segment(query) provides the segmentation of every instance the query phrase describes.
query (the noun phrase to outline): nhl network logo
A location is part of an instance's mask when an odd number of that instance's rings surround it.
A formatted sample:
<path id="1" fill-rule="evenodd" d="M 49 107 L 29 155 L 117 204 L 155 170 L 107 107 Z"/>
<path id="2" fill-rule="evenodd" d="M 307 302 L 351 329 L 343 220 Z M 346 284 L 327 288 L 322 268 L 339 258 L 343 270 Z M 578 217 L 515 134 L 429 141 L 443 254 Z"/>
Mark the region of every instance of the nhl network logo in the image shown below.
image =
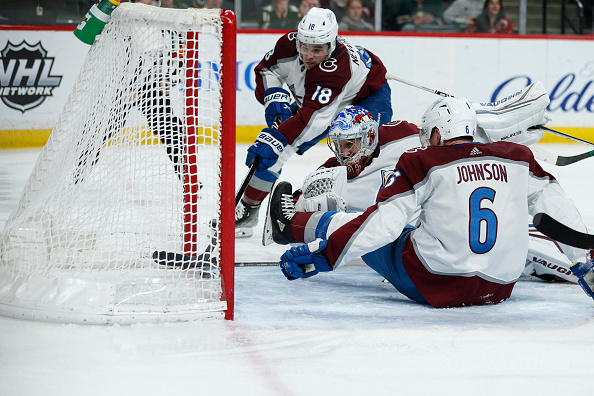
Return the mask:
<path id="1" fill-rule="evenodd" d="M 9 41 L 5 47 L 0 53 L 0 96 L 4 104 L 10 108 L 24 112 L 32 109 L 42 104 L 46 98 L 53 95 L 52 90 L 60 85 L 62 76 L 52 76 L 51 74 L 54 58 L 47 56 L 47 52 L 39 41 L 36 45 L 31 45 L 24 41 L 18 45 L 14 45 Z"/>

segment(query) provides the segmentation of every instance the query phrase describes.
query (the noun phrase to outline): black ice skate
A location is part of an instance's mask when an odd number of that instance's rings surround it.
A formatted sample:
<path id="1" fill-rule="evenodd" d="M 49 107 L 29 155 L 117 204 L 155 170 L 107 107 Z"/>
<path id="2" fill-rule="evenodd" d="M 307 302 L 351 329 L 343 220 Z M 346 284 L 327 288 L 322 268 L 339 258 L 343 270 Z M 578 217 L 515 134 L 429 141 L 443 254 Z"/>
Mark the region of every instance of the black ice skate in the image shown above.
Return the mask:
<path id="1" fill-rule="evenodd" d="M 295 204 L 293 199 L 292 188 L 291 184 L 287 182 L 277 182 L 270 197 L 267 212 L 262 241 L 264 246 L 268 245 L 273 242 L 284 245 L 296 242 L 291 233 L 290 227 L 290 223 L 295 213 Z"/>

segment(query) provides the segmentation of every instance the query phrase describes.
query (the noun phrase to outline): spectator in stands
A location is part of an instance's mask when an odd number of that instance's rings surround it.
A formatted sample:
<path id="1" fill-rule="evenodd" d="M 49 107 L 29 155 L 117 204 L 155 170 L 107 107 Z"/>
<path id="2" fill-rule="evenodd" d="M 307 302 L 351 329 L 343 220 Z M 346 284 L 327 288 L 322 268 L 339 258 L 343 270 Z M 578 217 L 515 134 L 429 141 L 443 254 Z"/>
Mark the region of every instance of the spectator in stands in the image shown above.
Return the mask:
<path id="1" fill-rule="evenodd" d="M 443 25 L 442 19 L 443 5 L 442 0 L 387 0 L 384 7 L 384 19 L 383 26 L 384 30 L 408 31 L 423 30 L 423 26 L 430 25 Z"/>
<path id="2" fill-rule="evenodd" d="M 516 33 L 516 27 L 510 19 L 504 15 L 502 0 L 486 0 L 483 11 L 476 19 L 475 17 L 473 24 L 466 31 L 473 34 L 474 32 L 482 33 L 512 34 Z"/>
<path id="3" fill-rule="evenodd" d="M 295 29 L 301 19 L 298 7 L 289 3 L 289 0 L 271 0 L 271 4 L 264 6 L 261 11 L 259 22 L 259 27 L 262 29 Z"/>
<path id="4" fill-rule="evenodd" d="M 449 24 L 454 24 L 459 26 L 461 30 L 464 30 L 473 23 L 474 18 L 481 14 L 485 0 L 453 0 L 451 4 L 446 9 L 443 14 L 444 21 Z"/>
<path id="5" fill-rule="evenodd" d="M 364 5 L 362 0 L 347 0 L 345 8 L 346 8 L 346 15 L 342 19 L 339 24 L 339 30 L 366 31 L 373 31 L 374 29 L 373 25 L 365 20 L 363 17 L 363 11 Z"/>
<path id="6" fill-rule="evenodd" d="M 307 12 L 310 9 L 314 7 L 320 8 L 321 7 L 320 2 L 319 0 L 301 0 L 299 7 L 300 17 L 302 18 Z"/>

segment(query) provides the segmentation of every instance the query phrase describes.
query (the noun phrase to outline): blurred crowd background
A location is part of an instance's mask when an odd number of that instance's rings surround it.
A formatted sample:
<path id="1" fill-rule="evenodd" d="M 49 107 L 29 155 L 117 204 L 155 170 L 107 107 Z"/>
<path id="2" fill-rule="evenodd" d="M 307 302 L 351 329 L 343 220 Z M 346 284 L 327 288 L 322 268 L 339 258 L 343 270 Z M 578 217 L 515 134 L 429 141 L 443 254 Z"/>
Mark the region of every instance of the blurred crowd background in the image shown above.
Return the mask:
<path id="1" fill-rule="evenodd" d="M 435 33 L 452 32 L 509 34 L 564 34 L 593 35 L 593 15 L 592 0 L 306 0 L 130 0 L 162 7 L 177 8 L 218 8 L 235 10 L 239 29 L 261 29 L 294 30 L 301 17 L 312 7 L 322 7 L 332 9 L 336 15 L 341 31 L 380 31 L 431 32 Z M 0 0 L 0 24 L 19 25 L 76 25 L 97 0 Z"/>

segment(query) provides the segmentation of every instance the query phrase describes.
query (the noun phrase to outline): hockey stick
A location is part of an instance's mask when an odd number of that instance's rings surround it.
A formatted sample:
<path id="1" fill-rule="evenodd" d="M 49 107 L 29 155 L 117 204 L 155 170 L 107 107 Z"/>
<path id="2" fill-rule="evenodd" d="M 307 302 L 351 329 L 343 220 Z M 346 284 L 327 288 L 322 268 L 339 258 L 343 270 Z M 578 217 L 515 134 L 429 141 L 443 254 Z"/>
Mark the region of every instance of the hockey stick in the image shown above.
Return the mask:
<path id="1" fill-rule="evenodd" d="M 249 170 L 242 183 L 236 195 L 235 202 L 237 207 L 249 183 L 256 171 L 260 163 L 260 158 L 256 156 L 253 160 L 250 166 Z"/>
<path id="2" fill-rule="evenodd" d="M 251 179 L 255 173 L 260 163 L 261 159 L 257 156 L 255 156 L 252 161 L 248 173 L 244 179 L 236 195 L 235 201 L 237 207 Z M 276 119 L 271 127 L 277 130 L 280 125 L 281 121 L 280 115 Z"/>
<path id="3" fill-rule="evenodd" d="M 452 95 L 436 90 L 420 85 L 404 79 L 398 77 L 388 72 L 385 76 L 387 80 L 392 80 L 400 82 L 426 91 L 440 96 L 447 97 L 453 97 Z"/>
<path id="4" fill-rule="evenodd" d="M 213 219 L 209 224 L 211 230 L 210 241 L 203 253 L 196 256 L 189 256 L 182 253 L 177 253 L 165 251 L 154 251 L 152 256 L 155 262 L 160 265 L 172 268 L 176 268 L 187 269 L 201 267 L 204 275 L 207 267 L 206 273 L 209 277 L 212 270 L 211 265 L 217 266 L 217 257 L 212 254 L 218 242 L 217 220 Z M 259 157 L 255 156 L 245 177 L 236 194 L 235 201 L 237 207 L 249 183 L 256 171 L 261 161 Z M 281 122 L 280 117 L 277 117 L 271 128 L 277 129 Z"/>
<path id="5" fill-rule="evenodd" d="M 594 150 L 589 151 L 581 154 L 570 156 L 561 156 L 550 152 L 540 147 L 534 145 L 530 147 L 534 154 L 536 158 L 544 161 L 551 164 L 559 166 L 565 166 L 594 156 Z"/>
<path id="6" fill-rule="evenodd" d="M 541 232 L 551 238 L 566 245 L 584 249 L 594 249 L 594 235 L 581 232 L 571 228 L 561 223 L 545 213 L 539 213 L 534 216 L 533 221 L 534 226 Z"/>
<path id="7" fill-rule="evenodd" d="M 202 268 L 202 273 L 206 278 L 205 274 L 213 271 L 211 265 L 217 266 L 217 258 L 212 254 L 218 242 L 217 220 L 212 219 L 209 224 L 211 230 L 210 241 L 203 253 L 196 256 L 190 256 L 179 253 L 164 251 L 154 251 L 152 257 L 157 264 L 171 268 L 189 269 L 192 268 Z M 235 203 L 237 207 L 247 187 L 249 182 L 255 173 L 260 162 L 260 157 L 254 157 L 248 172 L 236 194 Z"/>
<path id="8" fill-rule="evenodd" d="M 535 126 L 535 128 L 543 129 L 544 130 L 551 133 L 565 138 L 577 142 L 589 145 L 594 146 L 594 143 L 593 143 L 589 141 L 583 140 L 568 134 L 546 127 L 546 126 L 541 125 L 539 126 Z"/>
<path id="9" fill-rule="evenodd" d="M 217 221 L 214 219 L 209 222 L 210 234 L 210 241 L 202 254 L 195 256 L 190 256 L 179 253 L 164 251 L 154 251 L 152 257 L 157 264 L 171 268 L 188 269 L 199 268 L 202 272 L 202 276 L 206 278 L 210 277 L 213 271 L 213 268 L 217 268 L 217 257 L 213 253 L 218 241 L 218 236 Z"/>

